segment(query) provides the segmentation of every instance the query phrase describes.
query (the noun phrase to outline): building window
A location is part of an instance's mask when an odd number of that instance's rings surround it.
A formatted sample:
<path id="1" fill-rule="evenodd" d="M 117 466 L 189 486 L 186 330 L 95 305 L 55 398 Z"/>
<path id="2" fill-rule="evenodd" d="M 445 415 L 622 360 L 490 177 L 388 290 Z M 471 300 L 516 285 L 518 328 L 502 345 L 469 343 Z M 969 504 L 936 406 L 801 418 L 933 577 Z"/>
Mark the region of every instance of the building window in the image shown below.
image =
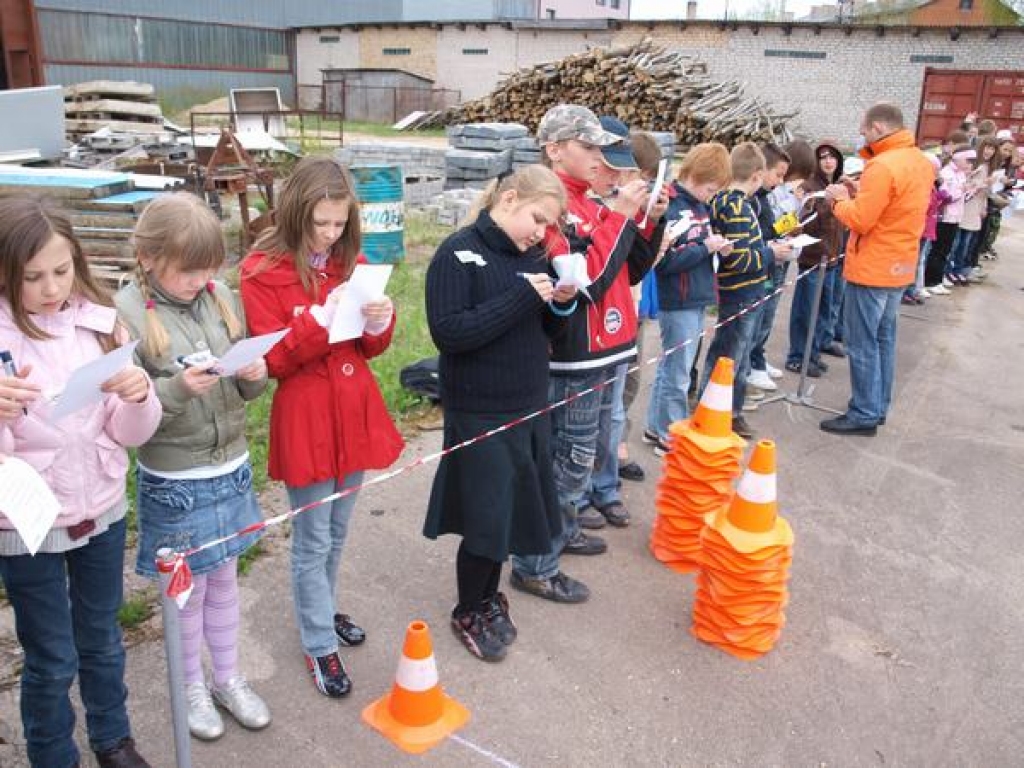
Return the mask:
<path id="1" fill-rule="evenodd" d="M 411 48 L 382 48 L 382 55 L 389 56 L 406 56 L 411 54 Z"/>
<path id="2" fill-rule="evenodd" d="M 596 0 L 596 5 L 601 6 L 605 6 L 606 4 L 606 0 Z"/>
<path id="3" fill-rule="evenodd" d="M 951 55 L 938 55 L 912 54 L 909 59 L 911 63 L 938 64 L 950 64 L 954 62 L 954 57 Z"/>
<path id="4" fill-rule="evenodd" d="M 340 35 L 319 35 L 319 42 L 324 44 L 340 43 Z"/>
<path id="5" fill-rule="evenodd" d="M 959 5 L 960 10 L 965 11 L 969 11 L 973 9 L 973 0 L 960 0 Z"/>
<path id="6" fill-rule="evenodd" d="M 488 48 L 463 48 L 462 51 L 463 55 L 488 55 Z"/>
<path id="7" fill-rule="evenodd" d="M 547 19 L 551 20 L 555 19 L 556 15 L 556 13 L 555 9 L 546 9 Z"/>
<path id="8" fill-rule="evenodd" d="M 610 7 L 613 9 L 619 9 L 620 7 L 620 0 L 610 0 Z"/>
<path id="9" fill-rule="evenodd" d="M 826 59 L 826 52 L 820 51 L 788 50 L 766 49 L 764 53 L 766 57 L 796 58 L 805 59 Z"/>

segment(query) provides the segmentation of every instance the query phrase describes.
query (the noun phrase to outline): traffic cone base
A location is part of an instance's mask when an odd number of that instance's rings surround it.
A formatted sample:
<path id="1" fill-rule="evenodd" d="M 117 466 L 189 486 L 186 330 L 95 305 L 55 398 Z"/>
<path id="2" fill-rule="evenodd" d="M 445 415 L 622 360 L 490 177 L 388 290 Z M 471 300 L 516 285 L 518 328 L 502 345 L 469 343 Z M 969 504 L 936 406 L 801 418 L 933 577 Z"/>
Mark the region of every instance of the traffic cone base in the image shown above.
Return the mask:
<path id="1" fill-rule="evenodd" d="M 732 524 L 728 518 L 710 512 L 705 519 L 707 524 L 728 541 L 731 546 L 738 552 L 748 554 L 774 547 L 792 547 L 794 540 L 793 530 L 787 520 L 780 516 L 776 516 L 775 522 L 770 530 L 762 533 L 755 533 L 741 529 Z"/>
<path id="2" fill-rule="evenodd" d="M 721 437 L 710 436 L 702 433 L 691 418 L 671 425 L 670 430 L 676 440 L 687 440 L 693 443 L 702 451 L 709 454 L 717 454 L 732 450 L 741 451 L 746 447 L 747 442 L 737 434 L 731 431 L 731 411 L 729 415 L 730 421 L 729 434 Z"/>
<path id="3" fill-rule="evenodd" d="M 362 710 L 362 719 L 404 751 L 413 754 L 422 753 L 439 743 L 465 724 L 471 716 L 466 708 L 443 692 L 439 682 L 429 631 L 425 622 L 415 621 L 408 626 L 402 655 L 392 690 Z"/>

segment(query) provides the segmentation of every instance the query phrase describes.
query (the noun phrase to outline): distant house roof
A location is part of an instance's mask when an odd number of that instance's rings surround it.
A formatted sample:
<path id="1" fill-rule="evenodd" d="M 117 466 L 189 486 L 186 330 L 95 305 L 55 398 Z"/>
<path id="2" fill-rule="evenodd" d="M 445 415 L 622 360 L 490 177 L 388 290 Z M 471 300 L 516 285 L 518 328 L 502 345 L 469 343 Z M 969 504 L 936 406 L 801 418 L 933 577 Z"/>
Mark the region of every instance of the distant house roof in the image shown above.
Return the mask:
<path id="1" fill-rule="evenodd" d="M 888 20 L 903 22 L 910 21 L 908 15 L 933 3 L 937 0 L 882 0 L 878 2 L 866 2 L 862 0 L 856 0 L 843 9 L 843 14 L 846 20 L 855 22 L 884 22 Z M 803 22 L 833 22 L 839 19 L 840 5 L 837 1 L 830 4 L 814 6 L 809 14 L 797 20 Z M 976 0 L 980 5 L 984 5 L 993 10 L 998 18 L 993 19 L 993 23 L 999 22 L 1005 24 L 1008 18 L 1015 18 L 1018 24 L 1023 21 L 1019 13 L 1001 0 Z M 949 26 L 955 26 L 957 21 L 951 18 Z"/>

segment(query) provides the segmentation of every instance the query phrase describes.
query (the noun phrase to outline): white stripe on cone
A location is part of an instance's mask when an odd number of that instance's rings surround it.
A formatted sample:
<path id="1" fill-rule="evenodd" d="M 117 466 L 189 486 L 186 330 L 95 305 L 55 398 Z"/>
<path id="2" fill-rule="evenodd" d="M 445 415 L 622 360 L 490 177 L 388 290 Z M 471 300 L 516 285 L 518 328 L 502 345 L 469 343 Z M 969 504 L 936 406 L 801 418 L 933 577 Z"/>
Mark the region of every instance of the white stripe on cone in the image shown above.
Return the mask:
<path id="1" fill-rule="evenodd" d="M 767 475 L 748 470 L 742 477 L 737 490 L 737 495 L 748 501 L 761 504 L 773 502 L 777 499 L 776 477 L 775 473 Z"/>
<path id="2" fill-rule="evenodd" d="M 732 411 L 732 396 L 733 392 L 732 387 L 728 387 L 717 383 L 713 381 L 709 381 L 702 396 L 700 401 L 702 405 L 712 410 L 730 412 Z"/>
<path id="3" fill-rule="evenodd" d="M 421 692 L 429 690 L 438 685 L 439 681 L 435 660 L 432 654 L 428 659 L 415 660 L 407 658 L 403 655 L 399 663 L 395 679 L 396 684 L 405 689 L 414 692 Z"/>

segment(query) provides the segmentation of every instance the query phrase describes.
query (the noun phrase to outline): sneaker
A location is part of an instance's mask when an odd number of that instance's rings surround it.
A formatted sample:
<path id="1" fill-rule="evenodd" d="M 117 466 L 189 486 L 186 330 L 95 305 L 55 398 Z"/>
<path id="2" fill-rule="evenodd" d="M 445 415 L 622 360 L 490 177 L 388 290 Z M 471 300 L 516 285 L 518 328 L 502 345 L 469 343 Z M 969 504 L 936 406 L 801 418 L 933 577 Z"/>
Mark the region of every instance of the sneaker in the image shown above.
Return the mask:
<path id="1" fill-rule="evenodd" d="M 362 644 L 366 638 L 366 633 L 362 628 L 353 623 L 349 615 L 346 614 L 336 613 L 333 620 L 335 632 L 341 644 L 348 647 L 352 647 Z"/>
<path id="2" fill-rule="evenodd" d="M 820 378 L 823 372 L 823 369 L 812 361 L 808 366 L 807 376 L 811 378 Z M 792 373 L 800 374 L 802 366 L 800 362 L 787 362 L 785 368 Z"/>
<path id="3" fill-rule="evenodd" d="M 819 358 L 810 361 L 810 366 L 816 367 L 823 373 L 829 371 L 829 365 Z"/>
<path id="4" fill-rule="evenodd" d="M 620 501 L 613 501 L 606 505 L 597 508 L 599 512 L 612 526 L 621 528 L 629 525 L 630 519 L 630 515 L 628 511 Z"/>
<path id="5" fill-rule="evenodd" d="M 951 291 L 942 284 L 939 284 L 935 286 L 928 289 L 930 296 L 946 296 L 950 295 Z"/>
<path id="6" fill-rule="evenodd" d="M 940 285 L 944 288 L 948 290 L 954 287 L 954 282 L 948 277 L 950 276 L 945 276 L 942 281 Z"/>
<path id="7" fill-rule="evenodd" d="M 586 507 L 577 511 L 577 519 L 581 527 L 590 530 L 597 530 L 605 527 L 606 523 L 605 517 L 595 508 L 591 504 Z"/>
<path id="8" fill-rule="evenodd" d="M 927 289 L 923 288 L 915 295 L 919 298 L 924 299 L 928 299 L 932 297 L 932 293 Z"/>
<path id="9" fill-rule="evenodd" d="M 653 450 L 654 455 L 660 458 L 666 456 L 671 450 L 669 443 L 659 439 L 655 444 Z"/>
<path id="10" fill-rule="evenodd" d="M 656 445 L 661 441 L 657 433 L 649 429 L 645 429 L 643 433 L 641 438 L 643 443 L 648 444 Z"/>
<path id="11" fill-rule="evenodd" d="M 586 585 L 579 581 L 574 579 L 559 571 L 555 576 L 546 579 L 524 576 L 513 570 L 509 580 L 510 586 L 518 590 L 546 599 L 556 602 L 572 604 L 585 602 L 590 597 L 590 592 Z"/>
<path id="12" fill-rule="evenodd" d="M 766 370 L 762 370 L 752 369 L 747 378 L 747 383 L 761 390 L 769 392 L 777 391 L 778 387 Z"/>
<path id="13" fill-rule="evenodd" d="M 782 370 L 776 368 L 770 364 L 766 363 L 766 367 L 765 370 L 770 378 L 775 379 L 779 379 L 783 378 L 784 374 Z"/>
<path id="14" fill-rule="evenodd" d="M 754 435 L 753 430 L 742 415 L 734 415 L 732 419 L 732 430 L 738 435 L 746 439 L 751 439 Z"/>
<path id="15" fill-rule="evenodd" d="M 821 352 L 828 355 L 839 358 L 845 358 L 846 356 L 845 350 L 840 342 L 836 341 L 832 341 L 821 349 Z"/>
<path id="16" fill-rule="evenodd" d="M 240 725 L 251 730 L 258 730 L 266 727 L 271 722 L 271 716 L 268 708 L 264 701 L 254 692 L 245 678 L 239 675 L 232 678 L 222 687 L 214 686 L 212 690 L 212 695 L 215 702 L 229 712 Z"/>
<path id="17" fill-rule="evenodd" d="M 223 721 L 215 706 L 209 690 L 205 682 L 200 681 L 186 684 L 185 691 L 188 709 L 187 719 L 190 733 L 198 739 L 210 741 L 220 738 L 225 730 Z"/>
<path id="18" fill-rule="evenodd" d="M 643 468 L 637 462 L 629 461 L 624 463 L 620 463 L 618 470 L 618 476 L 622 479 L 636 482 L 640 482 L 644 481 L 646 476 Z"/>
<path id="19" fill-rule="evenodd" d="M 909 294 L 905 293 L 901 297 L 901 304 L 906 305 L 917 305 L 917 302 L 914 297 Z"/>
<path id="20" fill-rule="evenodd" d="M 505 646 L 512 644 L 517 639 L 517 628 L 509 613 L 509 604 L 506 595 L 500 591 L 485 601 L 482 608 L 482 615 L 492 631 Z"/>
<path id="21" fill-rule="evenodd" d="M 130 737 L 124 737 L 114 747 L 100 752 L 94 752 L 99 768 L 150 768 L 150 764 L 136 751 L 134 740 Z"/>
<path id="22" fill-rule="evenodd" d="M 324 656 L 316 657 L 305 655 L 307 667 L 318 690 L 326 696 L 334 698 L 344 697 L 350 693 L 352 684 L 339 654 L 335 651 Z"/>
<path id="23" fill-rule="evenodd" d="M 588 556 L 601 554 L 607 551 L 607 545 L 604 539 L 596 536 L 589 536 L 581 531 L 566 543 L 561 553 Z"/>
<path id="24" fill-rule="evenodd" d="M 453 631 L 467 649 L 476 657 L 489 662 L 495 662 L 503 660 L 507 653 L 506 645 L 499 639 L 480 611 L 472 611 L 460 617 L 453 614 L 450 622 Z"/>

